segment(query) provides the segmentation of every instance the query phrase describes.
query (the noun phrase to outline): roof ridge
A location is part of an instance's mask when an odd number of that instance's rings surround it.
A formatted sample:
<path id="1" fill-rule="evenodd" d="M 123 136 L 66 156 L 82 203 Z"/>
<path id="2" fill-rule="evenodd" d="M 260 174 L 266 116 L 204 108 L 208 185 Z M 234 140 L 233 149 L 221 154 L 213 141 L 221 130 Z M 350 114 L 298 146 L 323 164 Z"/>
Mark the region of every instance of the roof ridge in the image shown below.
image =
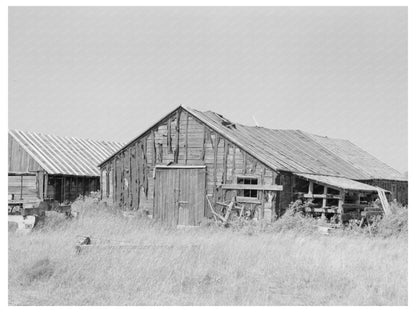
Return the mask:
<path id="1" fill-rule="evenodd" d="M 9 134 L 12 130 L 12 132 L 17 131 L 25 133 L 35 134 L 40 135 L 51 136 L 56 138 L 71 139 L 75 139 L 90 140 L 94 142 L 107 143 L 111 143 L 124 144 L 121 142 L 117 141 L 113 141 L 98 139 L 100 140 L 82 137 L 75 136 L 77 137 L 71 136 L 65 136 L 53 134 L 42 132 L 33 131 L 27 130 L 15 129 L 11 129 L 9 128 L 8 130 Z"/>

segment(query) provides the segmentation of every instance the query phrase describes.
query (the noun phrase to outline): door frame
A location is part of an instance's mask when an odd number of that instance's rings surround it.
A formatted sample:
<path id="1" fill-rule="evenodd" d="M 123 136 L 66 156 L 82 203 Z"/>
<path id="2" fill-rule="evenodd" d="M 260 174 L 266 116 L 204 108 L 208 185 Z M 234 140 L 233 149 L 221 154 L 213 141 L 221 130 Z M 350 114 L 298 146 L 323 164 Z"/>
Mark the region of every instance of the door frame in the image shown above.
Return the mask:
<path id="1" fill-rule="evenodd" d="M 180 183 L 180 169 L 204 169 L 204 187 L 203 191 L 204 195 L 202 211 L 203 216 L 205 216 L 205 212 L 206 198 L 205 198 L 207 190 L 206 191 L 207 179 L 207 165 L 156 165 L 154 168 L 153 176 L 155 180 L 155 196 L 153 199 L 153 211 L 155 211 L 156 197 L 157 190 L 156 189 L 156 171 L 159 169 L 164 170 L 175 169 L 179 169 L 178 178 L 178 190 L 174 190 L 174 208 L 177 212 L 179 214 L 181 188 Z M 178 225 L 178 219 L 175 223 L 175 225 Z M 159 213 L 160 215 L 160 208 L 158 208 Z M 159 214 L 158 219 L 161 218 Z"/>

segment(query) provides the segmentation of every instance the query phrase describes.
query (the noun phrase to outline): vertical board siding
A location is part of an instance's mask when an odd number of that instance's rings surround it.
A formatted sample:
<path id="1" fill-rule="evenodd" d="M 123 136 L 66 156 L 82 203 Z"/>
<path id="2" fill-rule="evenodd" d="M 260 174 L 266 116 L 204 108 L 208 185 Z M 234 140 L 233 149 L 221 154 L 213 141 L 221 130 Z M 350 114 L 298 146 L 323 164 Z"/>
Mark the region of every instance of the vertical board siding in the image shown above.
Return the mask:
<path id="1" fill-rule="evenodd" d="M 113 199 L 107 198 L 124 209 L 138 209 L 146 211 L 165 220 L 171 220 L 179 215 L 163 215 L 167 212 L 158 211 L 158 205 L 164 204 L 173 194 L 162 195 L 156 194 L 158 188 L 162 188 L 155 180 L 158 173 L 154 172 L 155 166 L 172 164 L 185 165 L 206 165 L 206 175 L 202 182 L 208 196 L 217 196 L 224 200 L 236 192 L 223 193 L 217 186 L 226 183 L 236 183 L 237 176 L 247 174 L 258 177 L 265 184 L 276 184 L 274 177 L 276 173 L 206 126 L 201 122 L 186 112 L 179 109 L 161 121 L 145 134 L 132 143 L 129 147 L 118 153 L 115 157 L 116 161 L 110 160 L 100 168 L 109 172 L 114 172 L 115 182 Z M 189 209 L 188 222 L 195 223 L 201 216 L 195 210 Z M 123 170 L 121 163 L 125 162 L 125 157 L 131 157 L 131 172 Z M 124 184 L 120 170 L 130 182 L 130 190 L 122 188 L 119 184 Z M 211 213 L 204 203 L 205 211 L 200 212 L 208 217 Z M 127 191 L 131 192 L 131 198 L 125 196 Z M 130 160 L 126 165 L 130 166 Z M 174 181 L 170 182 L 175 185 Z"/>
<path id="2" fill-rule="evenodd" d="M 25 172 L 38 171 L 43 170 L 39 164 L 29 155 L 13 137 L 9 133 L 8 138 L 8 172 Z"/>

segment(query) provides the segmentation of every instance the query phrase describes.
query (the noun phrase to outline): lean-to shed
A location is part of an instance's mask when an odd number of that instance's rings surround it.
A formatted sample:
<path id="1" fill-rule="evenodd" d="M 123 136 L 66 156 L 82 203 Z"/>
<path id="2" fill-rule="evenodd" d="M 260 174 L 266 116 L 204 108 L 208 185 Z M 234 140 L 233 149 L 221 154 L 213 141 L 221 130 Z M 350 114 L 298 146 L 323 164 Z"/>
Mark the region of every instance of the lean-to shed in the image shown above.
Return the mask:
<path id="1" fill-rule="evenodd" d="M 344 207 L 368 203 L 378 192 L 380 186 L 391 192 L 393 197 L 407 203 L 407 181 L 400 173 L 377 159 L 349 141 L 318 136 L 298 130 L 278 130 L 237 124 L 214 112 L 204 112 L 180 106 L 109 157 L 100 164 L 102 198 L 128 209 L 140 209 L 170 224 L 182 224 L 197 225 L 205 217 L 210 216 L 207 199 L 213 204 L 235 198 L 237 202 L 252 207 L 256 212 L 256 217 L 272 220 L 281 215 L 292 201 L 300 197 L 311 199 L 324 212 L 343 214 Z"/>
<path id="2" fill-rule="evenodd" d="M 97 165 L 122 147 L 121 143 L 99 141 L 35 133 L 26 131 L 9 130 L 8 137 L 8 189 L 9 197 L 15 200 L 31 201 L 48 198 L 54 199 L 60 202 L 67 201 L 72 201 L 80 195 L 99 190 L 99 181 L 100 173 Z"/>

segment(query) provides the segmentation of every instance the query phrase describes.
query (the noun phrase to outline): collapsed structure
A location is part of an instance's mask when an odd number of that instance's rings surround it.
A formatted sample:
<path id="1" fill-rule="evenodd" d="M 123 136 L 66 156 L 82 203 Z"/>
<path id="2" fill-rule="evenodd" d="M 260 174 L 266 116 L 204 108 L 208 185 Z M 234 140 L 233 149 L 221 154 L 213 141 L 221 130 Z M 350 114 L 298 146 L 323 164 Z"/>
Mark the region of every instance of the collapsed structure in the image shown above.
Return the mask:
<path id="1" fill-rule="evenodd" d="M 214 112 L 204 112 L 180 106 L 168 114 L 140 135 L 100 163 L 101 177 L 101 195 L 103 199 L 116 204 L 125 209 L 139 209 L 169 224 L 198 225 L 204 217 L 211 217 L 210 204 L 223 204 L 232 200 L 252 212 L 255 218 L 273 220 L 282 215 L 291 202 L 299 198 L 309 199 L 312 212 L 344 216 L 351 212 L 359 212 L 378 196 L 383 198 L 386 190 L 389 198 L 407 204 L 407 180 L 398 172 L 347 140 L 329 138 L 307 133 L 299 130 L 277 130 L 237 124 Z"/>
<path id="2" fill-rule="evenodd" d="M 63 137 L 16 130 L 8 130 L 8 191 L 10 200 L 28 202 L 47 199 L 51 199 L 60 202 L 75 200 L 80 195 L 84 195 L 90 192 L 99 190 L 100 173 L 97 165 L 124 145 L 114 142 L 97 141 L 86 139 Z"/>

